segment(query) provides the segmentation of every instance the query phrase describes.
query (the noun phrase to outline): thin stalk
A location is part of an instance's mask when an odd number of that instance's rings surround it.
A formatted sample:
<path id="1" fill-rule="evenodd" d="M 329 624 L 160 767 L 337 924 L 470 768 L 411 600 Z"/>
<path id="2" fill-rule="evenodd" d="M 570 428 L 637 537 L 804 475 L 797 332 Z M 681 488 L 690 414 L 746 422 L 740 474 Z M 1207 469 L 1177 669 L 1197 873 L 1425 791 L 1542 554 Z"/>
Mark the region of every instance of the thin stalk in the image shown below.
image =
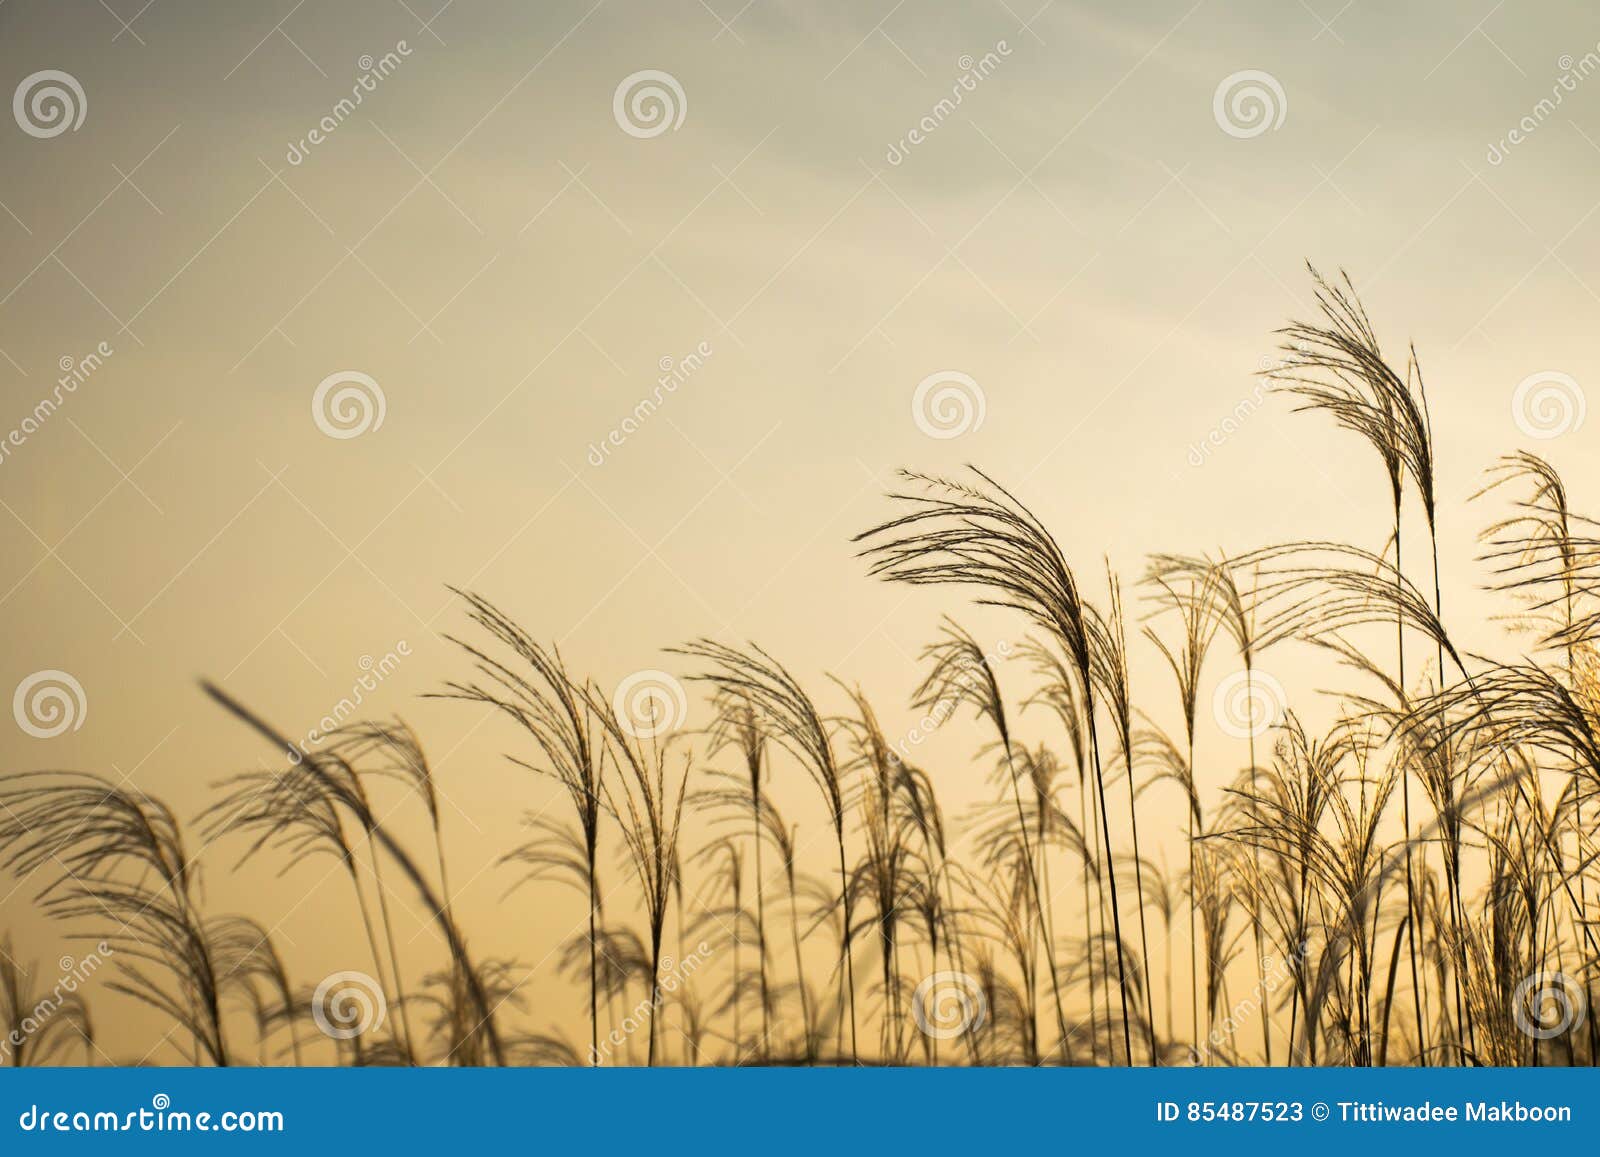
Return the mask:
<path id="1" fill-rule="evenodd" d="M 1132 1065 L 1131 1038 L 1128 1009 L 1126 976 L 1115 873 L 1107 871 L 1117 964 L 1118 988 L 1122 1013 L 1122 1034 L 1127 1064 Z M 1106 865 L 1111 862 L 1111 837 L 1107 813 L 1103 771 L 1091 697 L 1086 697 L 1090 745 L 1094 763 Z M 1084 679 L 1087 686 L 1087 671 Z"/>
<path id="2" fill-rule="evenodd" d="M 1416 930 L 1419 925 L 1414 877 L 1409 795 L 1410 770 L 1408 761 L 1401 766 L 1402 812 L 1405 852 L 1406 895 L 1407 900 L 1409 957 L 1420 1062 L 1425 1068 L 1428 1062 L 1423 1007 L 1423 991 L 1419 982 Z M 1401 585 L 1403 581 L 1402 544 L 1401 494 L 1397 481 L 1393 498 L 1394 520 L 1396 603 L 1396 624 L 1398 685 L 1403 693 L 1406 686 L 1404 631 Z"/>
<path id="3" fill-rule="evenodd" d="M 400 1020 L 404 1035 L 402 1046 L 409 1064 L 416 1066 L 417 1060 L 414 1045 L 415 1038 L 413 1033 L 400 962 L 387 895 L 387 891 L 382 879 L 379 856 L 369 834 L 368 843 L 375 888 L 378 895 L 380 912 L 388 948 L 394 980 Z"/>

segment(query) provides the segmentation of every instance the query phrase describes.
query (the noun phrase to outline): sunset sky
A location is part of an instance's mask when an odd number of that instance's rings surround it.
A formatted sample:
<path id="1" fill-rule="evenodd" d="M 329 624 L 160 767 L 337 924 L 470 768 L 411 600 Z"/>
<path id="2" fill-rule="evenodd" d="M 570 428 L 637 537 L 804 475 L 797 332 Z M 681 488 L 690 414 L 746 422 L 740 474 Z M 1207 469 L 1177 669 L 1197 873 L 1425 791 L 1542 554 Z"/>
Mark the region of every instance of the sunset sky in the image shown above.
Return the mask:
<path id="1" fill-rule="evenodd" d="M 758 641 L 826 695 L 825 673 L 864 687 L 898 733 L 940 612 L 960 612 L 984 640 L 1021 637 L 1015 619 L 967 612 L 961 596 L 872 583 L 849 538 L 885 516 L 898 467 L 943 474 L 978 463 L 1040 513 L 1096 595 L 1107 560 L 1132 585 L 1151 550 L 1233 551 L 1302 536 L 1384 545 L 1386 482 L 1366 446 L 1260 391 L 1279 325 L 1312 309 L 1306 264 L 1349 273 L 1395 359 L 1416 344 L 1437 435 L 1447 610 L 1470 647 L 1495 638 L 1474 538 L 1491 511 L 1465 502 L 1499 454 L 1534 448 L 1561 468 L 1580 508 L 1600 507 L 1592 417 L 1553 438 L 1513 402 L 1551 384 L 1575 408 L 1600 377 L 1593 341 L 1600 275 L 1600 21 L 1585 3 L 1162 2 L 782 3 L 771 0 L 369 0 L 220 5 L 187 0 L 8 0 L 0 5 L 0 77 L 8 94 L 45 69 L 68 73 L 82 89 L 79 127 L 28 132 L 22 98 L 0 125 L 0 434 L 16 432 L 0 461 L 0 684 L 8 693 L 37 671 L 67 671 L 84 690 L 80 727 L 50 739 L 0 727 L 3 767 L 99 770 L 168 799 L 186 821 L 210 801 L 207 784 L 271 755 L 198 690 L 211 677 L 295 736 L 307 732 L 387 653 L 406 650 L 366 707 L 411 722 L 436 762 L 462 919 L 481 953 L 521 958 L 546 985 L 578 898 L 508 891 L 516 872 L 495 866 L 521 813 L 556 797 L 502 757 L 517 739 L 472 706 L 420 699 L 467 668 L 445 636 L 467 627 L 447 584 L 483 593 L 607 688 L 640 669 L 683 670 L 663 649 L 694 637 Z M 330 864 L 232 866 L 240 844 L 207 850 L 207 901 L 277 925 L 299 976 L 338 969 L 349 912 L 314 891 Z M 329 437 L 318 384 L 353 372 L 382 393 L 383 420 L 353 437 Z M 0 879 L 0 929 L 44 962 L 68 949 L 36 912 L 31 884 Z M 644 69 L 676 81 L 672 127 L 619 118 L 618 87 Z M 915 410 L 919 384 L 935 375 L 975 405 L 958 437 Z M 1267 73 L 1270 126 L 1229 120 L 1228 78 Z M 22 427 L 64 375 L 101 347 L 110 351 L 43 422 Z M 1133 675 L 1169 704 L 1167 673 L 1141 639 Z M 978 737 L 964 722 L 931 749 L 966 756 Z M 1287 653 L 1282 677 L 1308 699 L 1320 688 Z M 112 1022 L 104 1047 L 123 1060 L 143 1051 Z M 533 996 L 545 1020 L 578 1015 Z"/>

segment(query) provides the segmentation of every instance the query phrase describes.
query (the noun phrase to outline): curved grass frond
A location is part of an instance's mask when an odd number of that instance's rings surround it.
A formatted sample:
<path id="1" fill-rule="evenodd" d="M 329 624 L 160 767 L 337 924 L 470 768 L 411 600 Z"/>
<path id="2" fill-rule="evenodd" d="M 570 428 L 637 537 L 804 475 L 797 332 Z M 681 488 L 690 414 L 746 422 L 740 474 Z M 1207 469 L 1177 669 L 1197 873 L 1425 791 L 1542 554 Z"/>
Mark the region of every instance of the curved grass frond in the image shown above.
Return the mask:
<path id="1" fill-rule="evenodd" d="M 761 719 L 766 734 L 799 762 L 825 801 L 838 849 L 839 897 L 844 930 L 841 935 L 841 979 L 848 989 L 852 1059 L 859 1058 L 853 955 L 850 951 L 853 908 L 845 848 L 846 795 L 849 788 L 821 714 L 795 678 L 764 650 L 752 644 L 745 652 L 706 639 L 679 648 L 676 652 L 709 664 L 708 669 L 690 678 L 709 683 L 721 694 L 749 704 Z"/>
<path id="2" fill-rule="evenodd" d="M 1390 481 L 1396 503 L 1406 477 L 1416 484 L 1429 526 L 1434 525 L 1436 509 L 1431 426 L 1419 367 L 1412 349 L 1404 379 L 1386 361 L 1372 326 L 1347 274 L 1331 283 L 1310 265 L 1321 322 L 1293 322 L 1280 331 L 1282 360 L 1265 374 L 1275 388 L 1298 399 L 1298 409 L 1326 412 L 1341 426 L 1362 436 L 1378 454 Z"/>
<path id="3" fill-rule="evenodd" d="M 911 511 L 857 535 L 853 541 L 866 544 L 861 553 L 872 560 L 869 570 L 875 576 L 912 585 L 958 585 L 978 589 L 978 603 L 1018 610 L 1046 631 L 1067 656 L 1084 697 L 1089 746 L 1095 766 L 1103 842 L 1108 852 L 1112 844 L 1094 719 L 1095 671 L 1101 665 L 1088 614 L 1075 578 L 1059 546 L 1037 517 L 987 474 L 971 466 L 977 485 L 906 472 L 902 476 L 925 487 L 924 495 L 895 494 L 890 497 L 911 507 Z M 1125 1051 L 1131 1054 L 1130 1019 L 1125 1005 L 1128 989 L 1115 878 L 1109 879 L 1117 956 Z"/>
<path id="4" fill-rule="evenodd" d="M 342 774 L 335 762 L 310 753 L 301 765 L 311 772 L 318 787 L 352 817 L 382 851 L 396 863 L 438 925 L 457 966 L 461 968 L 483 1033 L 489 1041 L 489 1052 L 497 1065 L 505 1062 L 494 1020 L 494 1009 L 482 988 L 463 938 L 437 892 L 408 851 L 387 830 L 374 815 L 356 777 Z M 206 682 L 203 689 L 220 705 L 282 752 L 290 749 L 284 736 L 218 687 Z"/>

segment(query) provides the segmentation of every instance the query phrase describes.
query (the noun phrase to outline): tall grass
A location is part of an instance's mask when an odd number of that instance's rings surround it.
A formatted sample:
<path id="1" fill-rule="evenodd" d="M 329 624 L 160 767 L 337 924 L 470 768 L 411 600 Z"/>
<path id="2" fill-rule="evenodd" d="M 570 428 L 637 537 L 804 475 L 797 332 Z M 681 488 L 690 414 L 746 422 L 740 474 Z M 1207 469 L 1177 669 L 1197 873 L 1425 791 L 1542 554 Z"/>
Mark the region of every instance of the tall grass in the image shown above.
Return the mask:
<path id="1" fill-rule="evenodd" d="M 0 779 L 0 864 L 26 882 L 42 914 L 108 955 L 102 971 L 66 991 L 0 938 L 0 1016 L 10 1065 L 106 1060 L 112 1012 L 138 1004 L 168 1030 L 148 1043 L 192 1064 L 1169 1064 L 1594 1064 L 1600 1057 L 1594 1020 L 1561 1013 L 1586 1003 L 1596 984 L 1594 796 L 1600 792 L 1600 525 L 1581 514 L 1555 466 L 1523 451 L 1492 464 L 1472 510 L 1484 510 L 1479 578 L 1514 636 L 1500 658 L 1458 645 L 1446 609 L 1433 423 L 1416 350 L 1391 363 L 1349 280 L 1313 275 L 1317 317 L 1284 328 L 1273 389 L 1345 430 L 1376 456 L 1386 493 L 1369 542 L 1304 538 L 1245 549 L 1156 552 L 1143 576 L 1145 629 L 1130 632 L 1117 575 L 1084 586 L 1060 539 L 991 473 L 907 474 L 884 519 L 854 538 L 869 575 L 938 596 L 954 586 L 1018 631 L 1019 646 L 987 648 L 955 619 L 938 619 L 894 698 L 792 672 L 759 647 L 698 640 L 670 652 L 690 686 L 708 690 L 711 724 L 697 731 L 640 729 L 604 691 L 487 598 L 460 591 L 459 661 L 434 692 L 476 721 L 498 718 L 516 776 L 503 789 L 526 819 L 514 846 L 480 850 L 546 918 L 495 928 L 516 958 L 470 953 L 447 802 L 457 767 L 431 763 L 420 737 L 398 718 L 349 723 L 302 750 L 248 706 L 208 683 L 209 697 L 266 744 L 260 763 L 222 776 L 192 821 L 124 781 L 68 770 L 7 771 Z M 391 1017 L 345 1044 L 322 1036 L 315 992 L 270 930 L 286 915 L 214 912 L 201 876 L 271 866 L 285 873 L 314 858 L 331 867 L 316 910 L 357 930 L 337 947 L 349 969 L 371 972 Z M 1309 671 L 1271 728 L 1227 726 L 1206 707 L 1228 664 L 1253 702 L 1283 686 L 1267 672 L 1292 647 Z M 587 1048 L 568 1039 L 567 983 L 586 993 Z M 553 915 L 559 888 L 581 897 L 583 914 L 569 931 Z M 523 957 L 555 960 L 562 978 L 534 989 Z M 1176 788 L 1182 818 L 1151 827 Z M 433 931 L 431 944 L 400 935 L 414 923 Z"/>

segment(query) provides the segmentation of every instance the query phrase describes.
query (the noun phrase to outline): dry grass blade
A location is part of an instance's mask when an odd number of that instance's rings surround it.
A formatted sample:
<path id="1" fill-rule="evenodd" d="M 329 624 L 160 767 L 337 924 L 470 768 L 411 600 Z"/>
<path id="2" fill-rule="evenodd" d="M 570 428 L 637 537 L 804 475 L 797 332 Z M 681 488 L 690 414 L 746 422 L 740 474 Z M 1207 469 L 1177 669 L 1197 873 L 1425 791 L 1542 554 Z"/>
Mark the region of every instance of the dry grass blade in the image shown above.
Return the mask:
<path id="1" fill-rule="evenodd" d="M 752 644 L 746 652 L 707 640 L 699 640 L 676 652 L 709 664 L 706 670 L 690 677 L 713 685 L 719 694 L 747 703 L 760 719 L 765 733 L 799 762 L 825 801 L 838 849 L 839 899 L 843 921 L 841 937 L 841 977 L 848 990 L 852 1062 L 859 1058 L 853 954 L 850 950 L 853 909 L 852 891 L 845 853 L 846 780 L 822 716 L 795 677 L 761 648 Z"/>
<path id="2" fill-rule="evenodd" d="M 1414 350 L 1404 379 L 1386 361 L 1372 326 L 1346 273 L 1332 283 L 1310 265 L 1321 322 L 1295 322 L 1280 330 L 1282 361 L 1265 374 L 1277 389 L 1298 399 L 1300 409 L 1327 412 L 1342 426 L 1362 436 L 1380 456 L 1397 502 L 1405 478 L 1416 482 L 1429 526 L 1435 521 L 1434 469 L 1430 421 Z"/>
<path id="3" fill-rule="evenodd" d="M 908 473 L 904 477 L 927 487 L 925 495 L 895 494 L 890 497 L 913 507 L 910 512 L 857 535 L 873 575 L 913 585 L 958 585 L 978 588 L 978 603 L 1016 609 L 1046 630 L 1067 657 L 1084 698 L 1089 747 L 1095 767 L 1103 841 L 1109 854 L 1111 839 L 1094 717 L 1095 655 L 1085 604 L 1061 549 L 1036 516 L 989 476 L 971 467 L 979 485 L 967 485 L 944 479 Z M 1127 1005 L 1128 985 L 1115 878 L 1109 878 L 1125 1050 L 1131 1055 L 1131 1031 Z"/>
<path id="4" fill-rule="evenodd" d="M 478 1021 L 477 1026 L 488 1039 L 488 1051 L 495 1064 L 504 1064 L 504 1055 L 494 1021 L 494 1009 L 482 987 L 461 933 L 447 914 L 444 903 L 415 860 L 373 815 L 365 798 L 349 780 L 326 767 L 319 757 L 311 754 L 301 764 L 315 776 L 320 787 L 369 834 L 380 848 L 392 858 L 411 883 L 443 934 L 456 965 L 461 968 Z M 281 751 L 288 750 L 288 742 L 283 735 L 215 685 L 205 683 L 203 688 L 215 701 Z"/>

